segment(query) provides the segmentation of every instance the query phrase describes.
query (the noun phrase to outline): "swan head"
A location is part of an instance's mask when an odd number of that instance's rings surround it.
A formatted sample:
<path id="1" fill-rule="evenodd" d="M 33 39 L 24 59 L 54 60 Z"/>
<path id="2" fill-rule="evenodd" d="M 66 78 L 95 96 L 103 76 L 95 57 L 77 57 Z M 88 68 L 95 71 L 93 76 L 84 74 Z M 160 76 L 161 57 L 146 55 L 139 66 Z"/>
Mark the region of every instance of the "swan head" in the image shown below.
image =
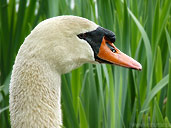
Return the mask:
<path id="1" fill-rule="evenodd" d="M 22 47 L 26 47 L 27 50 L 29 54 L 29 56 L 33 56 L 39 58 L 40 62 L 42 60 L 47 62 L 61 74 L 66 73 L 80 66 L 85 63 L 105 63 L 119 65 L 124 67 L 136 69 L 141 71 L 141 64 L 136 61 L 123 53 L 118 49 L 117 49 L 113 43 L 115 42 L 115 34 L 108 30 L 99 26 L 93 22 L 81 17 L 73 16 L 60 16 L 48 19 L 42 22 L 38 25 L 36 27 L 31 33 L 25 40 L 25 42 Z"/>

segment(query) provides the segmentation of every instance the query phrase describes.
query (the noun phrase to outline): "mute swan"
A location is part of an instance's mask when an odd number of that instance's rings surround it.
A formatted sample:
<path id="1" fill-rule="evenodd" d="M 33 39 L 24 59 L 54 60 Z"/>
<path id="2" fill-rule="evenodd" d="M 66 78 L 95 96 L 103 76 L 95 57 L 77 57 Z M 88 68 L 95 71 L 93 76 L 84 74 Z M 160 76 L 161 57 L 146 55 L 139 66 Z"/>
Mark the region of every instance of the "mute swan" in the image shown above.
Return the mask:
<path id="1" fill-rule="evenodd" d="M 114 46 L 113 42 L 115 42 L 115 37 L 114 33 L 95 24 L 95 23 L 83 18 L 75 16 L 59 16 L 57 17 L 51 18 L 44 21 L 37 25 L 31 33 L 31 34 L 27 36 L 24 42 L 20 48 L 16 58 L 12 73 L 10 84 L 10 112 L 11 126 L 14 128 L 35 128 L 42 127 L 57 128 L 62 126 L 62 122 L 61 101 L 61 75 L 70 71 L 80 66 L 85 63 L 105 63 L 114 64 L 126 67 L 135 69 L 140 70 L 142 69 L 141 64 L 126 55 L 120 51 Z"/>

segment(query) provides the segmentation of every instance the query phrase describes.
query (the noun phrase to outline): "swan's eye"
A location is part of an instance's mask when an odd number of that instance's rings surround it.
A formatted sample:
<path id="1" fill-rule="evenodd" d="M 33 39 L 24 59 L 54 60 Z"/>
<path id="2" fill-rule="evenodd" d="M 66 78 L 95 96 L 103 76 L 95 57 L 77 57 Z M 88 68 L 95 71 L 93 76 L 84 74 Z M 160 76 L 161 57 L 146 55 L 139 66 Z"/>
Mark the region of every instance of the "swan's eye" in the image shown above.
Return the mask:
<path id="1" fill-rule="evenodd" d="M 86 35 L 85 33 L 80 33 L 82 34 L 76 35 L 81 39 L 85 39 Z"/>
<path id="2" fill-rule="evenodd" d="M 107 45 L 114 54 L 116 51 L 107 41 L 106 43 Z"/>

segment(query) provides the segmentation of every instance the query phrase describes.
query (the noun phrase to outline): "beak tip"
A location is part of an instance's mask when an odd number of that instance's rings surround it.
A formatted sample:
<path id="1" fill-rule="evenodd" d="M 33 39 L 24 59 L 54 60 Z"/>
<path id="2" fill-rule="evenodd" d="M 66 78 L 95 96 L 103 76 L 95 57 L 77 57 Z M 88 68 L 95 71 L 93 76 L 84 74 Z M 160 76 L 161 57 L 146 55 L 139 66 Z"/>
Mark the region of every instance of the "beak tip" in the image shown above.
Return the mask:
<path id="1" fill-rule="evenodd" d="M 136 69 L 141 71 L 142 70 L 142 66 L 139 62 Z"/>
<path id="2" fill-rule="evenodd" d="M 132 66 L 131 66 L 133 69 L 141 71 L 142 69 L 142 65 L 138 62 L 136 60 L 132 60 Z"/>

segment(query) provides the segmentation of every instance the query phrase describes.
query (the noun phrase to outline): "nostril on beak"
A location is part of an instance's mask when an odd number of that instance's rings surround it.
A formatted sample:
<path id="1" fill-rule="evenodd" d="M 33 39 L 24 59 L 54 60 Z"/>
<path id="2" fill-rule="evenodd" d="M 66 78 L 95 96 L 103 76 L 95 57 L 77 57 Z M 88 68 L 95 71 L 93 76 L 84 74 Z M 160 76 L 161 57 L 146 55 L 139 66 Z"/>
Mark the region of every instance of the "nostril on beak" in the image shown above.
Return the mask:
<path id="1" fill-rule="evenodd" d="M 116 51 L 107 41 L 106 44 L 114 54 Z"/>

